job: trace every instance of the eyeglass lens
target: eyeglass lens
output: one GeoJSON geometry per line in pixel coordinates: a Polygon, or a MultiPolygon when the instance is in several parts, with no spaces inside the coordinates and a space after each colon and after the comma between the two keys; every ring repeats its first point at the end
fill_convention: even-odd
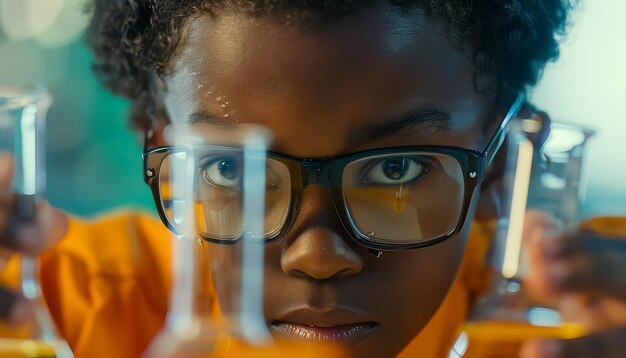
{"type": "MultiPolygon", "coordinates": [[[[344,206],[352,228],[358,235],[371,241],[389,244],[407,244],[423,242],[450,233],[457,225],[463,209],[464,193],[464,174],[459,162],[452,156],[436,153],[405,152],[368,156],[348,163],[343,169],[341,186],[344,206]]],[[[203,149],[197,160],[195,199],[194,206],[198,233],[208,238],[223,240],[235,240],[241,236],[242,218],[243,180],[242,176],[243,154],[239,149],[220,147],[203,149]]],[[[288,167],[277,159],[269,157],[267,161],[265,213],[265,237],[274,237],[286,223],[292,200],[291,176],[288,167]]],[[[171,223],[176,223],[171,210],[177,203],[170,190],[169,174],[174,153],[164,159],[161,165],[159,187],[162,204],[171,223]]]]}

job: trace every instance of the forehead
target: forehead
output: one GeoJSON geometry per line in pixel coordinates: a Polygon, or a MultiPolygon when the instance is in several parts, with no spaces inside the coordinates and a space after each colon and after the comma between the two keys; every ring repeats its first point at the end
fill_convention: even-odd
{"type": "Polygon", "coordinates": [[[475,115],[481,99],[474,91],[471,71],[467,60],[448,43],[439,26],[417,9],[405,10],[381,2],[374,7],[364,8],[310,30],[294,27],[270,18],[255,18],[235,13],[216,16],[202,15],[189,19],[181,43],[170,64],[165,100],[171,121],[187,121],[195,113],[208,113],[219,122],[258,122],[270,127],[280,139],[282,129],[292,137],[316,131],[312,126],[331,128],[337,133],[337,143],[340,134],[360,125],[382,122],[419,106],[437,107],[449,112],[458,125],[470,124],[472,119],[459,117],[475,115]]]}

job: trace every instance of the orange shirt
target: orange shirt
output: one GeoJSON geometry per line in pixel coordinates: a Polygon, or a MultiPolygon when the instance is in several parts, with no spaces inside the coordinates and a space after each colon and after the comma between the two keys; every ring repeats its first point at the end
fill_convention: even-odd
{"type": "MultiPolygon", "coordinates": [[[[64,239],[41,257],[41,285],[50,310],[58,325],[77,357],[139,357],[164,322],[171,284],[170,235],[160,222],[148,215],[126,212],[89,221],[72,219],[64,239]]],[[[472,301],[484,286],[487,272],[483,264],[492,231],[489,226],[475,223],[472,228],[465,256],[458,274],[444,302],[424,330],[401,352],[400,357],[447,357],[447,352],[472,301]]],[[[612,221],[597,220],[588,226],[626,236],[626,219],[617,224],[612,221]]],[[[18,282],[18,265],[15,257],[0,275],[0,283],[15,287],[18,282]]]]}

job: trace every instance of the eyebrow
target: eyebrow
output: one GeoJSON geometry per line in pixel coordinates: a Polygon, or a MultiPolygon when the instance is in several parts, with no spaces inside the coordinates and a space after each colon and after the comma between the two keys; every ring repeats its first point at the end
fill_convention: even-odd
{"type": "Polygon", "coordinates": [[[225,127],[233,125],[232,121],[227,118],[221,118],[210,113],[206,111],[199,111],[192,113],[189,117],[187,121],[188,124],[202,124],[209,125],[217,127],[225,127]]]}
{"type": "Polygon", "coordinates": [[[432,106],[422,106],[406,113],[378,124],[372,124],[363,126],[354,130],[351,134],[350,141],[354,143],[366,143],[372,140],[396,134],[410,134],[415,136],[417,131],[422,131],[430,135],[444,131],[452,130],[451,115],[432,106]]]}
{"type": "MultiPolygon", "coordinates": [[[[377,139],[395,134],[405,134],[417,135],[414,132],[422,131],[430,135],[441,132],[451,130],[451,115],[433,106],[421,106],[406,113],[380,123],[364,125],[351,131],[349,141],[353,144],[362,144],[377,139]]],[[[228,127],[235,125],[231,119],[218,117],[206,111],[197,111],[190,115],[188,120],[188,124],[199,124],[208,125],[220,128],[228,127]]]]}

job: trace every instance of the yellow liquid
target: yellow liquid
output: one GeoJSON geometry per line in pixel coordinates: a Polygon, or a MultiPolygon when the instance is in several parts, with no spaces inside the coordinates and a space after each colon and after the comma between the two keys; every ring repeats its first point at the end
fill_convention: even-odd
{"type": "Polygon", "coordinates": [[[5,358],[55,358],[56,356],[54,349],[51,345],[40,341],[19,339],[0,338],[0,357],[5,358]]]}
{"type": "Polygon", "coordinates": [[[542,338],[553,339],[569,339],[579,337],[585,334],[586,332],[582,325],[574,323],[566,323],[558,327],[551,327],[537,326],[526,323],[488,321],[486,322],[476,322],[468,323],[463,327],[462,331],[467,340],[467,348],[464,354],[459,355],[464,358],[499,358],[518,357],[521,346],[525,341],[542,338]]]}

